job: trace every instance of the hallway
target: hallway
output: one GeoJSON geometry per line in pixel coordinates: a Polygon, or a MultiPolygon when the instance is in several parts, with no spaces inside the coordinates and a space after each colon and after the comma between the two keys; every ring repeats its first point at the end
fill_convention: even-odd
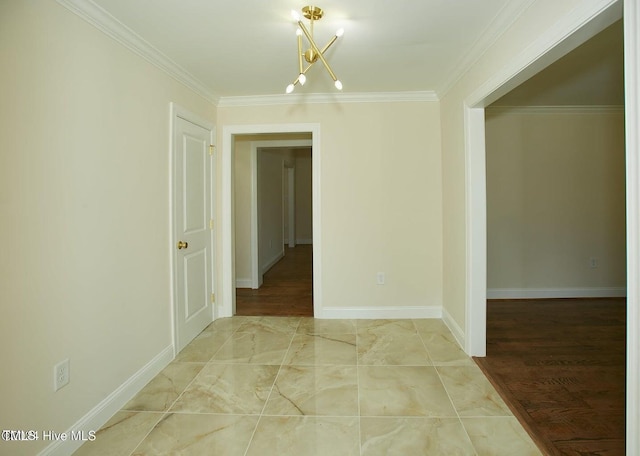
{"type": "Polygon", "coordinates": [[[313,317],[313,270],[312,266],[313,246],[306,244],[300,244],[293,248],[285,247],[285,256],[264,275],[264,284],[258,289],[240,288],[236,289],[236,316],[286,316],[313,317]]]}

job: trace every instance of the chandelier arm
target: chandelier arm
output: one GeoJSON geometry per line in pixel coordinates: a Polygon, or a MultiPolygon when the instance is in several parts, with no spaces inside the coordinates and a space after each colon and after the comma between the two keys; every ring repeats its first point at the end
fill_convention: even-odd
{"type": "Polygon", "coordinates": [[[301,35],[297,35],[298,47],[298,56],[299,70],[300,74],[303,74],[302,52],[302,40],[301,35]]]}
{"type": "Polygon", "coordinates": [[[327,49],[338,39],[338,35],[334,35],[331,39],[324,47],[321,51],[321,54],[324,54],[327,49]]]}
{"type": "Polygon", "coordinates": [[[309,32],[305,26],[302,21],[298,21],[298,24],[305,35],[314,51],[315,51],[325,67],[334,81],[337,81],[337,78],[335,74],[324,57],[322,53],[318,48],[309,32]]]}

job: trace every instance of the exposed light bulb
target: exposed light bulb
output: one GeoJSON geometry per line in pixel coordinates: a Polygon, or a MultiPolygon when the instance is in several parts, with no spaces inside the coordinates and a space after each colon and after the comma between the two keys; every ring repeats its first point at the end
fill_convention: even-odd
{"type": "Polygon", "coordinates": [[[299,22],[301,18],[299,14],[295,10],[291,10],[291,15],[293,19],[297,22],[299,22]]]}
{"type": "Polygon", "coordinates": [[[335,86],[338,90],[342,90],[343,86],[340,80],[336,80],[334,84],[335,86]]]}
{"type": "Polygon", "coordinates": [[[287,94],[291,93],[294,89],[294,84],[289,84],[286,88],[286,92],[287,94]]]}
{"type": "Polygon", "coordinates": [[[301,72],[298,78],[299,83],[303,86],[305,84],[306,80],[306,76],[302,73],[301,72]]]}
{"type": "Polygon", "coordinates": [[[344,30],[345,29],[341,28],[337,30],[335,35],[338,37],[339,37],[343,36],[344,32],[344,30]]]}

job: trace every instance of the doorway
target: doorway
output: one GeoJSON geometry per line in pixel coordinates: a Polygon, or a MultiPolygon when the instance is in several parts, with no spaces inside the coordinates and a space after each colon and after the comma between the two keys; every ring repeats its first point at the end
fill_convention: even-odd
{"type": "MultiPolygon", "coordinates": [[[[271,140],[282,140],[282,135],[297,135],[304,134],[311,143],[312,181],[311,191],[312,195],[312,284],[313,316],[319,316],[322,311],[321,255],[322,251],[320,231],[321,221],[320,200],[321,196],[320,175],[320,128],[318,124],[283,124],[281,125],[254,125],[228,126],[223,128],[222,157],[222,225],[222,262],[223,266],[221,285],[220,313],[224,316],[231,316],[237,314],[236,289],[236,250],[241,248],[236,237],[236,230],[238,223],[235,216],[236,178],[234,170],[236,147],[236,138],[253,135],[257,143],[265,140],[264,135],[268,135],[271,140]]],[[[244,222],[241,228],[245,229],[253,225],[250,220],[244,222]]],[[[253,186],[258,187],[257,178],[253,186]]],[[[257,207],[252,212],[256,214],[257,221],[257,207]]],[[[257,145],[256,147],[256,164],[257,160],[257,145]]],[[[284,166],[280,170],[284,174],[284,166]]]]}
{"type": "Polygon", "coordinates": [[[313,316],[312,289],[313,285],[312,268],[313,235],[312,228],[312,155],[310,133],[290,134],[278,135],[236,135],[235,140],[234,179],[236,306],[236,315],[288,315],[313,316]]]}

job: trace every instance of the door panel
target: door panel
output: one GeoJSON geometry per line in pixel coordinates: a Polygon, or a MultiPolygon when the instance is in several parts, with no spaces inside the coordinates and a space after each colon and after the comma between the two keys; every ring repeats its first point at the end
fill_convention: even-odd
{"type": "Polygon", "coordinates": [[[213,232],[209,223],[213,213],[213,159],[209,152],[209,146],[212,140],[212,131],[176,116],[174,136],[174,187],[174,216],[175,282],[176,350],[180,351],[212,321],[214,316],[212,299],[214,258],[213,251],[213,232]]]}

